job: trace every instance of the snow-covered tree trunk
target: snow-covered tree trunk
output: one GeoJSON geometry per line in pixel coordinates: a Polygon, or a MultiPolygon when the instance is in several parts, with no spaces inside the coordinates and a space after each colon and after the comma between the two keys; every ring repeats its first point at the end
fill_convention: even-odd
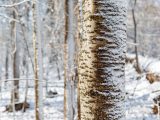
{"type": "Polygon", "coordinates": [[[44,119],[43,112],[43,62],[42,47],[42,30],[41,25],[42,27],[41,23],[42,25],[41,10],[42,10],[41,7],[40,3],[44,2],[42,1],[44,0],[39,0],[39,2],[37,2],[36,8],[37,16],[37,20],[36,18],[37,24],[37,31],[38,47],[38,57],[39,73],[38,75],[39,79],[39,87],[38,85],[39,89],[38,87],[39,91],[39,99],[38,97],[39,101],[39,106],[40,120],[43,120],[44,119]]]}
{"type": "Polygon", "coordinates": [[[36,0],[33,0],[32,10],[33,16],[33,40],[34,56],[34,67],[35,83],[35,110],[36,120],[43,120],[43,92],[42,88],[43,90],[42,83],[43,78],[42,63],[42,59],[41,42],[40,25],[40,20],[39,20],[40,18],[39,7],[36,0]]]}
{"type": "MultiPolygon", "coordinates": [[[[13,47],[14,46],[13,50],[14,48],[13,53],[13,77],[17,79],[18,78],[20,77],[20,73],[19,68],[20,59],[19,52],[20,46],[17,36],[17,27],[16,22],[12,21],[12,35],[14,43],[13,47]]],[[[12,93],[11,98],[12,104],[13,102],[13,98],[16,103],[19,99],[19,80],[14,80],[13,85],[14,83],[14,87],[12,93]]],[[[13,10],[13,18],[16,19],[17,17],[15,10],[13,10]]]]}
{"type": "Polygon", "coordinates": [[[90,119],[95,120],[123,120],[125,115],[124,111],[125,105],[124,107],[125,93],[124,87],[125,75],[124,71],[125,63],[126,41],[126,14],[127,0],[84,0],[83,3],[83,17],[82,15],[83,26],[81,30],[81,36],[82,36],[80,52],[79,57],[79,78],[80,94],[81,120],[86,120],[90,119]]]}

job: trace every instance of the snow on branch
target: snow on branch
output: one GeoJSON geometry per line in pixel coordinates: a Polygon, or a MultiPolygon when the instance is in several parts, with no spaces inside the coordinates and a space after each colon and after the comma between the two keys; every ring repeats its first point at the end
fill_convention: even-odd
{"type": "Polygon", "coordinates": [[[29,0],[23,0],[23,1],[16,3],[8,5],[0,5],[0,7],[12,7],[20,5],[26,2],[31,1],[29,0]]]}

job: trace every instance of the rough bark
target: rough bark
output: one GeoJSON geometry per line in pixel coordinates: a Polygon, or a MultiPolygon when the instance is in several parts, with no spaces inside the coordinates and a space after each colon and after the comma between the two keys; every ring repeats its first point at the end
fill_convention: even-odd
{"type": "Polygon", "coordinates": [[[79,66],[79,56],[78,58],[79,53],[78,50],[79,52],[80,48],[80,40],[82,39],[81,36],[82,36],[81,32],[82,28],[81,30],[83,24],[82,17],[82,0],[78,0],[79,4],[78,9],[78,18],[77,16],[78,20],[77,26],[78,26],[77,30],[78,34],[77,32],[78,35],[77,36],[78,40],[77,41],[78,51],[77,50],[78,53],[77,58],[77,67],[78,65],[77,72],[77,77],[78,81],[76,82],[78,82],[77,87],[77,110],[78,108],[77,112],[78,116],[77,114],[77,119],[80,120],[81,118],[81,114],[80,110],[81,112],[80,101],[80,84],[78,75],[79,73],[79,68],[78,70],[79,66]]]}
{"type": "Polygon", "coordinates": [[[81,47],[79,57],[79,75],[80,97],[81,120],[124,120],[124,104],[125,94],[124,87],[125,75],[124,71],[125,63],[126,39],[126,8],[127,0],[85,0],[83,3],[83,26],[81,32],[82,38],[81,43],[81,47]]]}

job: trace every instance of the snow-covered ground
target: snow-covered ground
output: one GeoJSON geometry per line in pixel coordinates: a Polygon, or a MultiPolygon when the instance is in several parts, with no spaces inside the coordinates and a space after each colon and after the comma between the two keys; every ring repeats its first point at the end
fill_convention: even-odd
{"type": "MultiPolygon", "coordinates": [[[[58,94],[53,97],[47,97],[46,90],[46,88],[44,87],[43,91],[44,91],[43,95],[44,95],[43,99],[44,113],[44,120],[63,120],[63,80],[58,80],[58,78],[55,70],[54,72],[50,72],[49,76],[48,87],[48,91],[56,91],[58,94]],[[56,74],[53,74],[54,73],[56,74]]],[[[14,113],[6,112],[4,107],[10,103],[11,90],[12,86],[11,82],[13,81],[8,82],[6,87],[5,88],[3,83],[2,85],[2,89],[0,93],[0,120],[33,120],[35,119],[34,102],[34,89],[33,84],[34,86],[34,82],[33,80],[29,80],[29,85],[27,101],[30,105],[30,108],[25,111],[27,112],[19,111],[14,113]]],[[[20,95],[20,102],[22,102],[24,101],[25,89],[25,81],[21,81],[20,84],[20,91],[19,89],[20,95]]],[[[33,78],[32,76],[31,78],[33,78]]],[[[43,84],[45,85],[45,83],[43,84]]]]}
{"type": "MultiPolygon", "coordinates": [[[[155,82],[151,85],[146,79],[146,72],[157,72],[155,73],[160,73],[160,61],[153,59],[140,56],[140,63],[142,68],[146,70],[146,71],[145,73],[139,74],[135,71],[134,64],[135,63],[130,63],[126,64],[126,119],[129,120],[158,120],[158,116],[153,114],[152,110],[153,104],[154,106],[153,98],[158,95],[160,95],[160,82],[155,82]]],[[[54,75],[52,71],[49,75],[50,82],[49,80],[49,86],[48,90],[57,91],[58,95],[52,98],[47,98],[45,92],[45,87],[44,90],[44,120],[63,120],[63,80],[58,80],[56,75],[54,75]]],[[[9,113],[4,111],[5,109],[5,105],[8,105],[10,102],[10,95],[11,87],[8,83],[8,87],[4,88],[4,86],[0,94],[0,120],[34,120],[34,89],[32,85],[29,89],[28,96],[28,101],[30,105],[30,108],[24,113],[20,111],[13,113],[9,113]]],[[[21,86],[20,91],[21,97],[20,101],[22,102],[24,100],[25,86],[24,82],[21,82],[21,86]]],[[[30,81],[31,86],[32,84],[35,81],[30,81]]]]}
{"type": "MultiPolygon", "coordinates": [[[[146,81],[146,76],[146,72],[148,72],[160,73],[160,61],[159,61],[155,59],[147,58],[140,56],[139,59],[141,68],[146,70],[145,71],[145,73],[139,74],[135,71],[134,64],[135,63],[130,64],[126,64],[126,114],[127,120],[158,120],[160,119],[158,115],[154,115],[152,110],[153,104],[154,106],[153,98],[159,95],[160,95],[160,87],[160,82],[155,82],[152,84],[151,85],[147,79],[146,81]],[[159,91],[159,92],[155,92],[158,91],[159,91]]],[[[131,54],[130,57],[132,56],[131,54]]]]}

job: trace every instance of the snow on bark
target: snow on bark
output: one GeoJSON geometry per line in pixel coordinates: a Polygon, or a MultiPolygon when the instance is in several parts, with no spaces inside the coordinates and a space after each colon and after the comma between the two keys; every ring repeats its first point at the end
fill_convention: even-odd
{"type": "Polygon", "coordinates": [[[42,50],[42,28],[41,26],[42,20],[41,16],[42,17],[41,13],[42,11],[41,6],[39,2],[43,3],[42,2],[42,0],[39,0],[38,4],[36,5],[37,19],[36,18],[37,24],[37,31],[38,47],[38,56],[39,72],[39,76],[38,74],[39,78],[39,87],[38,85],[39,89],[38,87],[39,91],[39,112],[40,120],[43,120],[44,119],[43,112],[43,65],[42,50]]]}
{"type": "Polygon", "coordinates": [[[41,40],[40,23],[40,15],[39,11],[40,9],[39,7],[41,6],[38,6],[36,0],[33,0],[32,10],[33,16],[33,40],[34,56],[34,67],[35,83],[35,114],[36,120],[43,120],[43,92],[42,88],[43,90],[42,83],[43,76],[42,73],[43,75],[42,66],[42,57],[41,44],[41,40]]]}
{"type": "Polygon", "coordinates": [[[125,99],[124,80],[125,80],[124,75],[125,60],[126,44],[126,9],[127,1],[125,0],[85,0],[83,3],[83,23],[82,33],[81,48],[79,58],[79,76],[80,92],[81,116],[81,120],[91,119],[96,120],[124,120],[124,107],[125,109],[124,103],[125,99]]]}

